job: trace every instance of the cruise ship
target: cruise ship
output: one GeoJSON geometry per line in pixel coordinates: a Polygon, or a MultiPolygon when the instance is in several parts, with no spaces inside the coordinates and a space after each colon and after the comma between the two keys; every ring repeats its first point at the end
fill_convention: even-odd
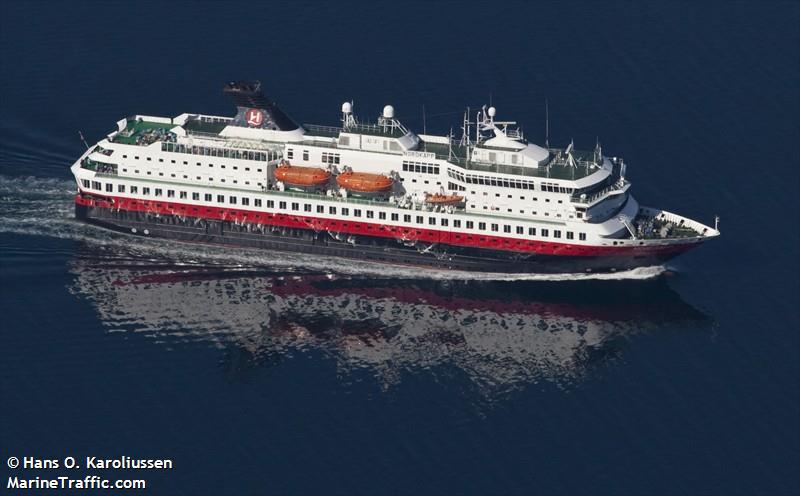
{"type": "Polygon", "coordinates": [[[580,151],[571,143],[562,149],[527,142],[516,122],[498,120],[495,106],[465,111],[460,136],[419,134],[403,125],[388,104],[373,123],[357,119],[352,101],[341,104],[341,126],[299,125],[264,94],[260,81],[227,83],[222,90],[232,98],[237,110],[235,117],[185,113],[172,118],[138,115],[119,120],[115,130],[87,150],[71,167],[77,183],[76,218],[131,235],[274,250],[276,258],[283,251],[441,269],[505,273],[559,273],[612,272],[660,264],[720,234],[716,220],[713,227],[661,209],[640,205],[631,194],[623,158],[604,156],[599,143],[590,151],[580,151]]]}

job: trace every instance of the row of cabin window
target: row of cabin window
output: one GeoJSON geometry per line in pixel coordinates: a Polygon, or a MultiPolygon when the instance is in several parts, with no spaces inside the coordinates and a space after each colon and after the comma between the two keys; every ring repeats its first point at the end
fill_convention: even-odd
{"type": "Polygon", "coordinates": [[[452,191],[465,191],[466,189],[465,187],[457,184],[456,183],[448,182],[448,189],[452,191]]]}
{"type": "MultiPolygon", "coordinates": [[[[240,201],[242,206],[250,206],[250,199],[246,197],[227,196],[227,204],[235,205],[240,201]]],[[[353,217],[361,217],[364,213],[368,219],[375,219],[375,211],[353,208],[353,217]]],[[[414,219],[416,224],[425,225],[425,217],[417,214],[414,219]]],[[[102,184],[97,181],[91,181],[91,188],[102,191],[102,184]]],[[[328,210],[329,215],[338,215],[338,207],[329,205],[328,210]]],[[[226,195],[216,194],[216,203],[226,203],[226,195]]],[[[443,227],[449,227],[449,219],[443,218],[438,220],[438,224],[443,227]]],[[[548,228],[541,228],[538,236],[549,237],[550,233],[548,228]]],[[[489,226],[491,232],[499,232],[500,225],[492,222],[489,226]]],[[[412,224],[412,214],[403,214],[403,222],[412,224]]],[[[209,202],[214,201],[214,194],[204,193],[204,201],[209,202]]],[[[300,205],[297,201],[290,204],[291,211],[300,211],[300,205]]],[[[341,216],[349,216],[351,208],[347,207],[341,207],[341,216]]],[[[465,229],[475,229],[475,221],[465,221],[465,229]]],[[[433,226],[437,225],[437,217],[428,217],[427,224],[433,226]]],[[[453,219],[453,228],[461,228],[463,222],[459,219],[453,219]]],[[[164,192],[162,188],[154,188],[154,196],[162,197],[164,192]]],[[[478,222],[478,231],[485,231],[487,227],[487,222],[478,222]]],[[[278,209],[287,210],[287,201],[278,201],[278,209]]],[[[515,225],[515,234],[524,235],[524,227],[515,225]]],[[[528,235],[537,236],[537,227],[528,227],[528,235]]],[[[562,230],[553,230],[553,237],[559,240],[562,236],[562,230]]],[[[117,191],[124,194],[126,190],[125,184],[117,184],[117,191]]],[[[399,222],[400,213],[391,213],[391,221],[399,222]]],[[[105,183],[105,192],[113,192],[113,183],[105,183]]],[[[266,200],[266,208],[275,208],[275,200],[266,200]]],[[[303,212],[312,212],[312,205],[307,203],[303,205],[303,212]]],[[[386,220],[387,216],[386,212],[378,211],[378,220],[386,220]]],[[[503,233],[512,233],[512,225],[503,225],[503,233]]],[[[575,234],[571,231],[565,231],[566,239],[573,240],[575,234]]],[[[315,211],[321,214],[325,213],[325,206],[317,205],[315,211]]],[[[150,195],[151,187],[142,187],[142,195],[150,195]]],[[[175,190],[165,190],[168,198],[175,198],[175,190]]],[[[187,199],[188,195],[187,191],[179,191],[179,199],[187,199]]],[[[192,200],[200,201],[200,193],[192,191],[192,200]]],[[[253,200],[255,207],[262,207],[262,200],[257,198],[253,200]]],[[[130,186],[130,194],[138,194],[138,186],[130,186]]],[[[586,239],[585,233],[578,233],[580,241],[586,239]]],[[[89,188],[89,180],[83,179],[83,185],[89,188]]]]}
{"type": "MultiPolygon", "coordinates": [[[[251,172],[251,167],[244,167],[244,171],[251,172]]],[[[255,170],[260,173],[264,172],[262,167],[255,170]]],[[[208,162],[208,168],[213,168],[214,164],[208,162]]],[[[220,168],[225,169],[227,165],[223,164],[220,164],[220,168]]],[[[161,163],[165,162],[162,157],[157,160],[161,163]]],[[[182,165],[188,165],[188,161],[182,161],[182,165]]],[[[202,162],[196,162],[196,166],[202,166],[202,162]]],[[[238,170],[238,166],[232,166],[232,170],[238,170]]],[[[173,164],[176,164],[176,160],[172,159],[170,162],[173,164]]],[[[147,161],[152,161],[151,157],[146,157],[147,161]]],[[[127,172],[127,168],[123,168],[123,172],[127,172]]],[[[133,157],[137,160],[139,160],[139,156],[133,157]]],[[[163,176],[163,172],[160,172],[158,175],[163,176]]],[[[139,174],[139,170],[135,170],[135,173],[139,174]]],[[[123,155],[123,158],[127,158],[127,155],[123,155]]],[[[146,174],[151,175],[150,170],[146,174]]],[[[174,173],[171,177],[175,177],[174,173]]]]}
{"type": "Polygon", "coordinates": [[[402,166],[402,170],[405,172],[412,172],[419,173],[434,174],[438,175],[440,170],[438,166],[423,163],[407,161],[403,161],[402,166]]]}
{"type": "Polygon", "coordinates": [[[323,152],[322,155],[322,161],[323,163],[334,164],[340,164],[340,154],[336,153],[328,152],[323,152]]]}
{"type": "MultiPolygon", "coordinates": [[[[527,197],[521,196],[520,195],[519,199],[525,201],[527,197]]],[[[534,201],[538,201],[538,197],[532,197],[530,198],[534,201]]],[[[563,204],[563,200],[558,199],[556,203],[563,204]]],[[[551,200],[547,198],[545,198],[545,199],[546,204],[551,202],[551,200]]],[[[495,197],[498,198],[501,196],[500,193],[495,193],[495,197]]],[[[471,196],[472,195],[476,195],[476,191],[470,191],[471,196]]],[[[513,199],[513,195],[507,195],[508,200],[509,199],[513,199]]],[[[483,196],[488,196],[488,192],[483,192],[483,196]]],[[[454,183],[450,183],[448,184],[452,184],[454,183]]]]}
{"type": "Polygon", "coordinates": [[[574,192],[574,188],[569,188],[561,186],[551,183],[541,183],[540,188],[542,191],[562,193],[568,193],[572,194],[574,192]]]}
{"type": "MultiPolygon", "coordinates": [[[[321,162],[329,164],[340,164],[341,160],[339,153],[327,152],[323,152],[321,158],[321,162]]],[[[289,161],[294,159],[294,150],[290,148],[286,152],[286,157],[289,161]]],[[[309,150],[302,150],[302,161],[309,161],[309,150]]]]}
{"type": "Polygon", "coordinates": [[[521,189],[531,190],[535,189],[534,182],[514,179],[500,179],[461,173],[450,169],[448,169],[448,175],[452,178],[468,184],[476,184],[501,187],[521,189]]]}
{"type": "Polygon", "coordinates": [[[188,146],[184,144],[174,143],[162,142],[161,147],[162,151],[200,155],[224,158],[260,161],[269,161],[271,154],[266,152],[258,152],[242,150],[223,148],[199,146],[188,146]]]}

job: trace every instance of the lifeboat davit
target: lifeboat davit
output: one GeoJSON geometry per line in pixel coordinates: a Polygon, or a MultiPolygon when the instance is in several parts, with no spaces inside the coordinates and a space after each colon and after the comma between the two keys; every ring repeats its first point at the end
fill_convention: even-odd
{"type": "Polygon", "coordinates": [[[367,173],[360,173],[349,171],[338,175],[337,180],[337,184],[346,190],[358,193],[382,193],[389,192],[392,188],[394,182],[392,178],[384,175],[367,173]]]}
{"type": "Polygon", "coordinates": [[[315,167],[293,166],[286,161],[277,167],[275,171],[275,179],[291,186],[307,188],[310,187],[318,187],[325,186],[328,182],[331,176],[329,171],[315,167]]]}
{"type": "Polygon", "coordinates": [[[465,198],[461,196],[454,194],[449,195],[438,193],[434,194],[426,193],[425,198],[425,202],[432,205],[447,206],[453,206],[458,205],[463,203],[465,198]]]}

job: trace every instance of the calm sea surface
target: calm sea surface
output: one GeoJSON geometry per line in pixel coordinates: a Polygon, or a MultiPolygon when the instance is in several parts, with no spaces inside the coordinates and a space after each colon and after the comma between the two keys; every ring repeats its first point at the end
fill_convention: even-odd
{"type": "Polygon", "coordinates": [[[351,3],[1,3],[0,17],[0,476],[61,476],[63,471],[11,470],[8,456],[172,458],[172,471],[100,473],[104,476],[146,478],[150,494],[800,494],[800,376],[798,298],[800,11],[796,2],[711,3],[501,4],[351,3]],[[95,143],[125,116],[137,113],[170,116],[185,112],[233,115],[220,87],[230,79],[260,78],[270,94],[298,121],[336,125],[341,101],[353,99],[361,119],[372,120],[388,102],[407,125],[420,130],[424,103],[429,131],[457,130],[463,108],[493,102],[501,118],[519,120],[532,141],[544,141],[544,98],[549,99],[551,144],[591,147],[599,137],[607,154],[624,156],[637,199],[710,223],[720,214],[722,237],[658,270],[641,271],[620,280],[473,278],[286,254],[194,246],[117,235],[72,221],[74,189],[68,167],[83,150],[78,131],[95,143]]]}

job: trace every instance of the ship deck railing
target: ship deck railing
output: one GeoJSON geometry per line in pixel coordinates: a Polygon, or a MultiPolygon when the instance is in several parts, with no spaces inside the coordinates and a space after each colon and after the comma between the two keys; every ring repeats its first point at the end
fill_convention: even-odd
{"type": "Polygon", "coordinates": [[[146,146],[154,142],[164,140],[170,133],[168,131],[176,126],[171,123],[154,122],[129,118],[125,128],[117,133],[113,138],[113,142],[132,145],[146,146]]]}
{"type": "Polygon", "coordinates": [[[116,164],[111,164],[100,162],[95,161],[90,159],[86,156],[80,163],[81,168],[86,170],[95,171],[93,172],[116,176],[118,173],[118,169],[116,164]]]}
{"type": "Polygon", "coordinates": [[[623,178],[620,178],[619,180],[597,192],[582,198],[580,194],[574,194],[570,197],[571,203],[587,205],[594,203],[595,201],[604,197],[609,193],[620,190],[622,190],[631,183],[623,178]]]}
{"type": "Polygon", "coordinates": [[[695,237],[702,234],[694,229],[682,223],[645,215],[637,215],[632,224],[636,229],[636,239],[648,240],[657,239],[675,239],[695,237]]]}

